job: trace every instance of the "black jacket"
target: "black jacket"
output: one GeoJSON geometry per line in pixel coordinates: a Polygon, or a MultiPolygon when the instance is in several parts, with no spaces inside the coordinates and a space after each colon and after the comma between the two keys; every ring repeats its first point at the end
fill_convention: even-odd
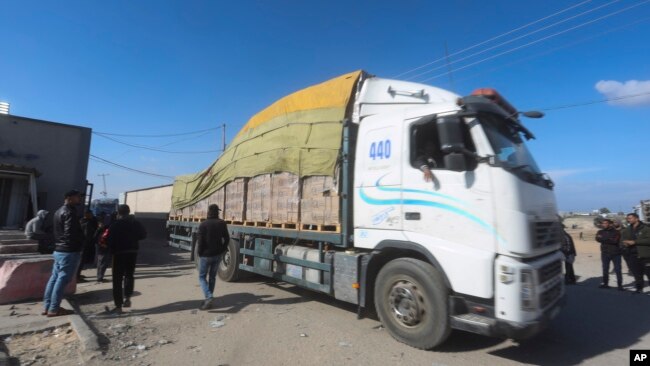
{"type": "Polygon", "coordinates": [[[620,239],[621,235],[614,227],[610,227],[606,230],[602,229],[597,232],[596,239],[601,245],[601,252],[612,255],[621,254],[621,250],[619,246],[620,239]]]}
{"type": "Polygon", "coordinates": [[[199,257],[211,257],[219,255],[226,251],[230,238],[228,232],[227,225],[223,220],[216,218],[209,218],[199,224],[197,243],[197,252],[199,257]]]}
{"type": "Polygon", "coordinates": [[[85,242],[88,244],[94,244],[98,228],[98,223],[97,219],[93,217],[89,219],[85,218],[80,219],[80,223],[84,237],[85,242]]]}
{"type": "Polygon", "coordinates": [[[64,252],[81,252],[83,245],[83,235],[77,214],[74,206],[64,205],[55,212],[53,220],[54,223],[55,251],[64,252]]]}
{"type": "Polygon", "coordinates": [[[116,254],[133,252],[137,252],[139,248],[139,241],[145,239],[147,235],[144,226],[131,215],[123,218],[120,218],[110,225],[108,229],[107,244],[111,253],[116,254]]]}
{"type": "Polygon", "coordinates": [[[576,253],[575,246],[572,237],[565,231],[563,231],[563,238],[562,243],[561,250],[565,256],[574,255],[575,257],[576,253]]]}

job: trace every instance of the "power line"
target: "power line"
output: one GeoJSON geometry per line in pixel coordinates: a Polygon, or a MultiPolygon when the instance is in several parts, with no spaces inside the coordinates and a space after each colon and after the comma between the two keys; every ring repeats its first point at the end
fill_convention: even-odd
{"type": "Polygon", "coordinates": [[[492,72],[524,62],[532,60],[550,54],[554,52],[580,44],[610,33],[612,33],[632,26],[650,20],[650,17],[646,17],[627,24],[608,29],[606,31],[591,35],[572,42],[570,42],[561,46],[550,49],[507,63],[497,66],[485,71],[476,73],[472,75],[455,80],[460,81],[470,80],[476,77],[487,73],[492,72]]]}
{"type": "Polygon", "coordinates": [[[621,100],[633,98],[643,96],[650,95],[650,92],[643,92],[645,93],[632,94],[616,97],[590,101],[585,102],[575,103],[558,106],[546,108],[539,108],[538,110],[544,111],[548,111],[578,107],[596,104],[601,103],[621,100]]]}
{"type": "Polygon", "coordinates": [[[398,78],[405,75],[444,60],[448,57],[452,57],[465,52],[513,33],[518,31],[529,27],[540,22],[553,17],[580,6],[592,1],[593,0],[587,0],[576,4],[552,14],[529,23],[496,36],[489,39],[473,45],[461,50],[455,52],[445,57],[440,58],[412,69],[406,71],[394,76],[394,78],[398,78]]]}
{"type": "Polygon", "coordinates": [[[141,145],[134,144],[119,140],[106,135],[101,133],[93,132],[93,134],[120,144],[136,148],[149,150],[159,152],[177,154],[198,154],[219,152],[223,151],[219,149],[215,150],[195,151],[173,151],[161,149],[156,147],[141,145]]]}
{"type": "MultiPolygon", "coordinates": [[[[452,70],[451,72],[462,70],[493,59],[502,56],[543,41],[574,30],[596,22],[610,17],[639,6],[650,2],[650,0],[646,0],[636,4],[619,10],[589,21],[577,25],[564,30],[541,38],[513,48],[483,59],[452,70]]],[[[445,72],[419,81],[423,82],[435,79],[446,75],[449,72],[445,72]]]]}
{"type": "MultiPolygon", "coordinates": [[[[561,20],[551,24],[511,39],[490,47],[453,61],[448,64],[450,65],[455,64],[503,46],[514,42],[540,32],[577,18],[618,2],[622,0],[614,0],[607,3],[561,20]]],[[[409,77],[409,80],[425,75],[437,70],[444,68],[446,66],[442,65],[428,70],[409,77]]]]}
{"type": "Polygon", "coordinates": [[[144,171],[137,169],[125,166],[105,159],[92,154],[90,154],[91,159],[95,161],[103,163],[130,171],[146,175],[163,178],[174,179],[174,177],[172,176],[163,175],[144,171]]]}
{"type": "Polygon", "coordinates": [[[93,133],[101,135],[113,136],[124,137],[130,137],[151,138],[172,137],[197,134],[208,131],[219,130],[222,126],[206,129],[187,132],[179,133],[168,134],[152,135],[147,135],[125,134],[121,134],[111,133],[105,132],[93,131],[93,133]]]}

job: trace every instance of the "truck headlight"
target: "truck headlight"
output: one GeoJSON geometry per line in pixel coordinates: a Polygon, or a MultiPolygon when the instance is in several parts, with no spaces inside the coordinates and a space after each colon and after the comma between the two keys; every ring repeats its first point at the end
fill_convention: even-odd
{"type": "Polygon", "coordinates": [[[534,278],[532,270],[527,270],[525,269],[520,271],[521,277],[521,300],[522,310],[534,310],[535,306],[535,293],[534,278]]]}
{"type": "Polygon", "coordinates": [[[514,280],[514,275],[515,271],[514,268],[510,267],[506,265],[500,265],[499,268],[499,272],[500,272],[498,276],[500,282],[506,284],[512,283],[514,280]]]}

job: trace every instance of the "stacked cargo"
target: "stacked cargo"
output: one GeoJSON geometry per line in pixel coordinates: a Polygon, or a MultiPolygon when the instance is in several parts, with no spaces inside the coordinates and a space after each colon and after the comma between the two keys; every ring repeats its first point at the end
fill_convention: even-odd
{"type": "Polygon", "coordinates": [[[221,210],[224,210],[225,206],[225,188],[223,187],[216,191],[211,195],[207,198],[207,201],[208,205],[214,204],[218,205],[221,210]]]}
{"type": "Polygon", "coordinates": [[[223,219],[235,222],[242,222],[245,220],[246,208],[246,178],[238,178],[226,184],[225,189],[225,207],[223,215],[223,219]]]}
{"type": "Polygon", "coordinates": [[[246,211],[245,220],[258,226],[269,221],[272,195],[271,193],[272,183],[271,174],[264,174],[251,178],[248,182],[246,197],[246,211]]]}
{"type": "Polygon", "coordinates": [[[299,213],[300,197],[299,193],[300,187],[300,180],[296,174],[286,173],[277,173],[272,175],[271,192],[271,201],[270,220],[271,226],[288,227],[295,227],[299,222],[299,213]]]}
{"type": "Polygon", "coordinates": [[[340,198],[336,192],[334,182],[332,177],[324,176],[311,176],[303,179],[302,187],[301,210],[300,214],[301,218],[301,229],[312,229],[312,225],[318,229],[324,226],[336,226],[340,223],[339,214],[339,202],[340,198]]]}

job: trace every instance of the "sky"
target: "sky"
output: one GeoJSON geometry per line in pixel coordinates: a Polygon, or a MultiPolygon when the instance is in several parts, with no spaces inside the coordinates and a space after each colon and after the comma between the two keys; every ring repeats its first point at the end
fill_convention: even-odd
{"type": "MultiPolygon", "coordinates": [[[[642,199],[650,199],[650,171],[646,162],[650,128],[650,0],[569,1],[463,1],[437,2],[421,0],[387,1],[115,1],[111,2],[0,0],[0,101],[11,102],[11,114],[90,127],[94,132],[136,135],[173,135],[166,137],[111,137],[122,142],[176,152],[210,152],[206,153],[168,153],[127,146],[94,133],[90,153],[118,164],[167,177],[198,172],[215,160],[221,147],[222,132],[219,128],[191,135],[177,134],[226,126],[226,138],[229,142],[252,115],[289,93],[360,68],[380,77],[406,79],[427,83],[465,95],[480,87],[494,87],[520,110],[541,109],[547,114],[544,119],[524,121],[537,137],[528,144],[539,166],[553,178],[559,207],[562,211],[581,211],[607,207],[613,211],[628,211],[642,199]],[[606,99],[610,102],[584,104],[606,99]]],[[[114,197],[128,190],[172,183],[172,179],[138,174],[93,160],[89,161],[88,180],[95,183],[97,192],[103,190],[100,174],[106,174],[107,193],[114,197]]]]}

